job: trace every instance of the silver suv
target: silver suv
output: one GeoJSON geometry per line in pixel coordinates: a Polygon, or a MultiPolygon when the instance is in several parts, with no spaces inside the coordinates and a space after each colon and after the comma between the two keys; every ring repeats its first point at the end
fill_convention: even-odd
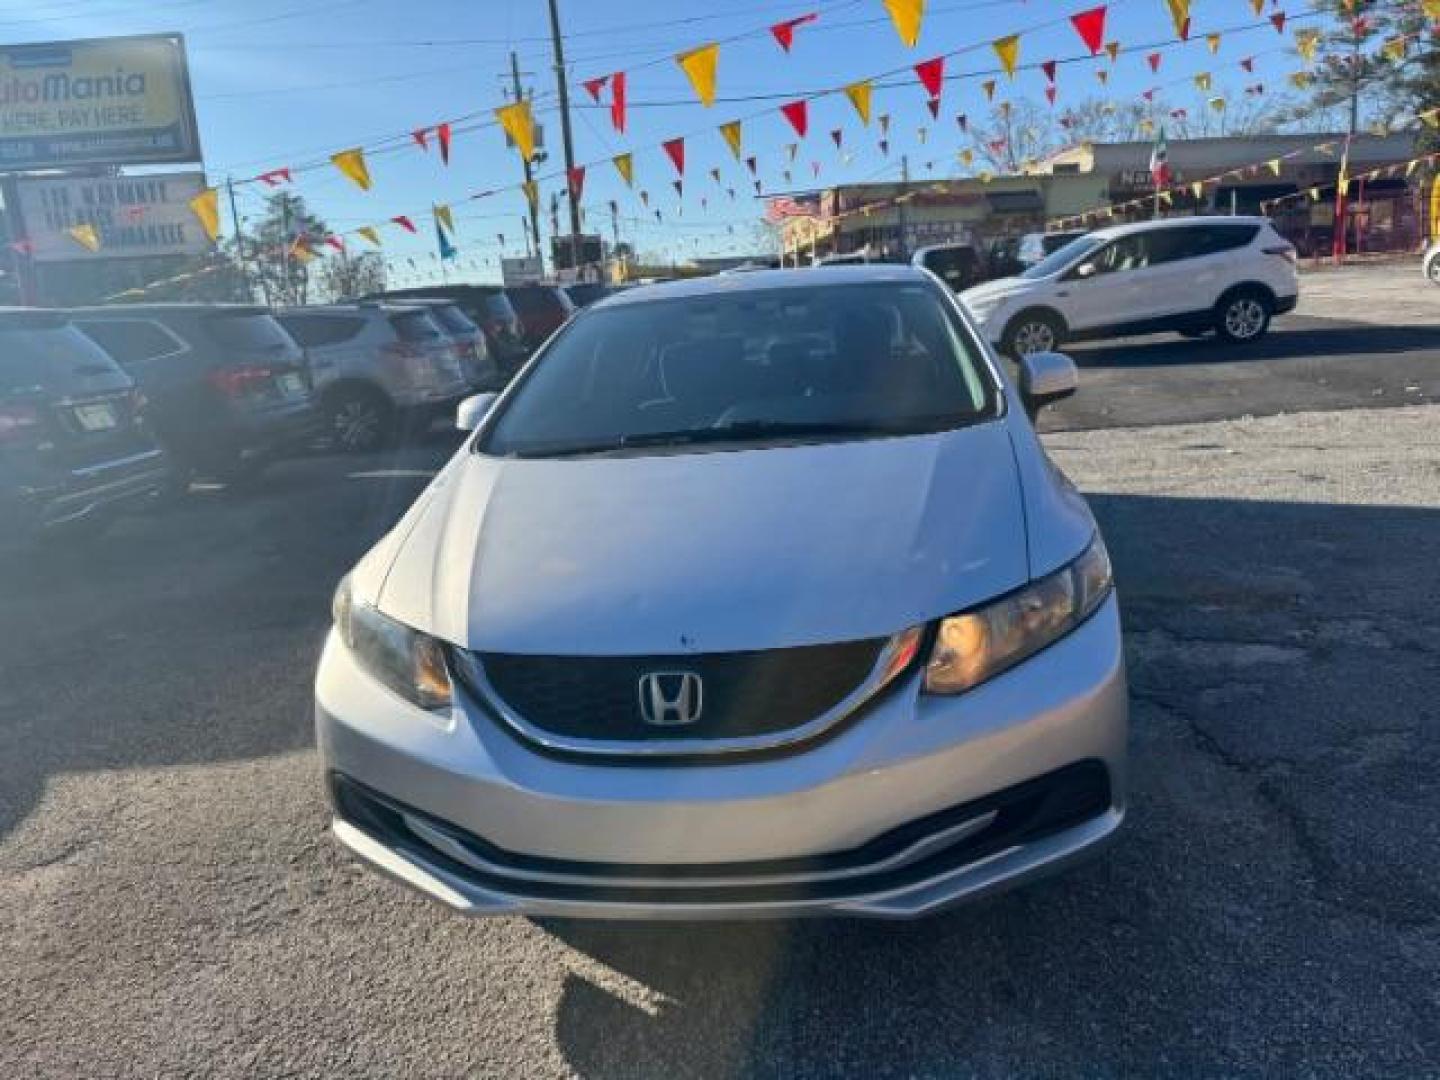
{"type": "Polygon", "coordinates": [[[312,306],[277,309],[276,317],[307,353],[316,396],[330,436],[339,447],[352,451],[373,451],[406,429],[423,428],[470,391],[453,341],[425,307],[362,302],[355,305],[312,306]]]}

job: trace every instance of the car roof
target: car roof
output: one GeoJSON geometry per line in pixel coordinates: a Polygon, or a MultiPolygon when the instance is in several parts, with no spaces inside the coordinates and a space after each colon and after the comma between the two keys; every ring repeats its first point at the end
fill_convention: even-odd
{"type": "Polygon", "coordinates": [[[175,302],[153,302],[137,304],[96,305],[65,309],[72,314],[126,316],[176,314],[195,314],[218,313],[237,315],[261,315],[270,313],[270,309],[261,305],[237,303],[175,302]]]}
{"type": "MultiPolygon", "coordinates": [[[[278,307],[274,310],[277,315],[297,315],[312,314],[344,316],[351,316],[365,312],[384,314],[421,310],[426,305],[419,300],[401,300],[396,302],[376,301],[368,301],[346,304],[301,305],[278,307]]],[[[441,301],[446,304],[454,301],[441,301]]]]}
{"type": "Polygon", "coordinates": [[[719,275],[638,286],[603,298],[589,309],[610,308],[646,302],[721,296],[789,288],[810,288],[834,285],[881,284],[933,284],[928,274],[907,264],[870,264],[826,265],[800,269],[764,269],[741,274],[719,275]]]}
{"type": "Polygon", "coordinates": [[[1104,241],[1144,232],[1189,228],[1220,223],[1235,223],[1258,226],[1269,224],[1270,219],[1266,217],[1252,216],[1207,215],[1201,216],[1161,219],[1123,224],[1096,230],[1088,235],[1104,241]]]}

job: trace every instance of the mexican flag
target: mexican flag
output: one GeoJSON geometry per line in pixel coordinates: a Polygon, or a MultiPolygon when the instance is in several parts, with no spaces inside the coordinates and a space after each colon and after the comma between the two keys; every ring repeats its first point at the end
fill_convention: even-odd
{"type": "Polygon", "coordinates": [[[1163,124],[1159,129],[1153,146],[1149,164],[1149,169],[1154,185],[1158,189],[1168,186],[1171,182],[1172,177],[1168,162],[1168,148],[1165,131],[1163,124]]]}

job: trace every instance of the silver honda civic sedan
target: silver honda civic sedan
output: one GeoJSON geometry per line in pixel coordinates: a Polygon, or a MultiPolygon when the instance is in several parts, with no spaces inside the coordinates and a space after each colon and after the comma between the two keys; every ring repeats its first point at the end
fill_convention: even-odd
{"type": "Polygon", "coordinates": [[[1055,870],[1098,848],[1124,818],[1127,697],[1119,618],[1108,556],[1088,506],[1040,448],[1029,417],[1075,388],[1075,367],[1058,353],[1028,356],[1012,383],[948,289],[924,270],[875,265],[740,274],[632,290],[593,305],[556,334],[501,396],[467,399],[458,421],[471,435],[401,520],[341,582],[316,683],[316,722],[337,839],[373,866],[466,914],[692,919],[829,914],[911,918],[1055,870]]]}

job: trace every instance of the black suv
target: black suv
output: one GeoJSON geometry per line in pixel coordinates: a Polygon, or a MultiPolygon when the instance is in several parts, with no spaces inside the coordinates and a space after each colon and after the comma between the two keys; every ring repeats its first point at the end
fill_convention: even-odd
{"type": "Polygon", "coordinates": [[[126,305],[72,310],[74,323],[114,358],[131,375],[150,402],[149,423],[161,445],[170,453],[180,479],[196,473],[229,482],[252,476],[277,455],[317,435],[319,419],[313,404],[310,375],[301,349],[264,306],[171,303],[126,305]]]}
{"type": "Polygon", "coordinates": [[[108,521],[114,511],[155,495],[166,482],[169,467],[144,427],[141,416],[143,401],[133,382],[105,353],[57,312],[0,308],[0,536],[10,542],[32,538],[42,531],[85,528],[108,521]]]}

